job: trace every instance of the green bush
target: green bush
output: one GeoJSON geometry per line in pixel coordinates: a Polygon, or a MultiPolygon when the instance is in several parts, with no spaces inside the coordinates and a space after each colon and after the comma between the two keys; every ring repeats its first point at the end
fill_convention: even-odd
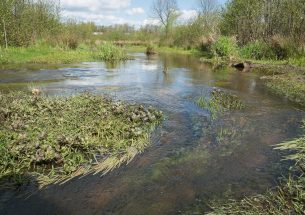
{"type": "Polygon", "coordinates": [[[127,56],[125,52],[119,47],[116,46],[111,43],[106,43],[100,46],[98,51],[96,55],[96,58],[100,60],[107,61],[112,61],[127,60],[127,56]]]}
{"type": "Polygon", "coordinates": [[[235,39],[234,39],[230,37],[222,36],[218,38],[214,44],[212,44],[212,49],[214,56],[221,57],[226,57],[235,56],[237,53],[237,45],[235,39]]]}
{"type": "Polygon", "coordinates": [[[255,42],[248,43],[248,44],[240,48],[240,56],[244,58],[251,59],[261,60],[264,59],[273,59],[277,56],[273,53],[273,50],[264,42],[259,41],[255,41],[255,42]]]}

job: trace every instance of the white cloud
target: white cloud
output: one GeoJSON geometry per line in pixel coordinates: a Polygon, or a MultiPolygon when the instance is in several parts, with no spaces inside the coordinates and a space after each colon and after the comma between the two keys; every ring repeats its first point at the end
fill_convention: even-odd
{"type": "MultiPolygon", "coordinates": [[[[126,23],[137,26],[150,24],[151,25],[160,25],[159,19],[149,18],[145,19],[145,12],[144,8],[140,7],[133,7],[132,0],[61,0],[61,6],[63,10],[62,14],[65,19],[70,18],[80,21],[91,21],[97,23],[95,24],[103,25],[122,24],[126,23]]],[[[196,17],[197,13],[195,10],[181,10],[180,13],[179,22],[183,22],[192,18],[196,17]]]]}
{"type": "Polygon", "coordinates": [[[63,9],[71,11],[82,11],[86,10],[91,11],[110,10],[116,10],[124,8],[126,8],[131,5],[131,0],[85,0],[87,1],[81,0],[61,0],[61,5],[63,9]]]}
{"type": "Polygon", "coordinates": [[[67,18],[71,18],[75,19],[79,21],[85,21],[83,22],[89,21],[94,22],[98,24],[102,24],[106,22],[112,24],[121,24],[126,22],[123,18],[112,15],[105,15],[92,13],[82,12],[65,11],[67,10],[63,11],[63,16],[67,18]]]}
{"type": "Polygon", "coordinates": [[[123,24],[127,23],[131,25],[139,26],[143,23],[143,19],[138,19],[134,17],[145,15],[145,10],[140,7],[132,7],[132,0],[61,0],[62,13],[64,20],[71,18],[80,21],[87,22],[89,21],[94,22],[99,25],[104,25],[123,24]],[[122,11],[126,11],[123,14],[122,11]]]}
{"type": "Polygon", "coordinates": [[[143,8],[139,7],[137,8],[133,8],[126,11],[127,14],[130,15],[141,14],[145,13],[145,10],[143,8]]]}
{"type": "Polygon", "coordinates": [[[160,21],[158,19],[150,18],[149,19],[145,19],[142,23],[142,25],[160,25],[160,21]]]}
{"type": "Polygon", "coordinates": [[[195,18],[198,14],[199,13],[195,10],[180,10],[180,14],[181,14],[179,18],[179,20],[184,21],[195,18]]]}

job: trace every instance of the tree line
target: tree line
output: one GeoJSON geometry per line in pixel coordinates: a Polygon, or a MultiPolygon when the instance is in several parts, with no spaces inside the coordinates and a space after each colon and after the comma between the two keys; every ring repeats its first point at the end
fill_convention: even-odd
{"type": "Polygon", "coordinates": [[[159,20],[159,25],[149,25],[136,28],[127,24],[106,27],[104,26],[98,26],[94,23],[80,23],[73,20],[63,21],[60,15],[60,0],[0,0],[0,44],[2,47],[7,46],[27,46],[33,44],[37,41],[42,39],[58,45],[65,45],[71,48],[77,47],[82,42],[97,40],[139,40],[157,43],[161,45],[176,46],[186,48],[199,48],[204,50],[208,49],[210,44],[216,40],[221,36],[225,36],[234,38],[239,46],[245,46],[248,44],[255,43],[250,48],[264,47],[266,50],[272,45],[278,52],[282,52],[283,46],[293,46],[297,49],[305,50],[305,0],[230,0],[224,5],[220,5],[217,0],[197,0],[197,16],[194,17],[182,23],[178,21],[181,14],[176,0],[154,0],[151,9],[151,14],[154,18],[159,20]],[[100,33],[95,36],[92,33],[97,31],[100,33]]]}

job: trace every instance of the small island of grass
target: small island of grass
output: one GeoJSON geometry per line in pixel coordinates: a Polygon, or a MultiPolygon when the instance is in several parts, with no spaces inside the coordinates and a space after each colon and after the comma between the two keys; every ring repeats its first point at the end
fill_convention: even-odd
{"type": "Polygon", "coordinates": [[[32,95],[20,92],[16,93],[0,94],[0,163],[0,176],[1,184],[23,184],[29,181],[37,181],[40,187],[53,183],[60,183],[75,177],[91,173],[104,174],[125,163],[130,161],[148,145],[150,133],[162,119],[162,113],[152,108],[146,108],[141,105],[130,105],[108,99],[101,96],[86,94],[69,97],[51,97],[41,96],[39,90],[34,90],[32,95]]]}

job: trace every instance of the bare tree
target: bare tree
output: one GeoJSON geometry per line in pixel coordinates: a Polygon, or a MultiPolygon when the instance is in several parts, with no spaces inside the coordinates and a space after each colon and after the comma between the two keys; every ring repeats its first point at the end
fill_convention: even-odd
{"type": "Polygon", "coordinates": [[[177,2],[176,0],[154,0],[152,8],[154,17],[158,19],[159,19],[160,23],[164,26],[165,30],[166,37],[167,39],[169,34],[172,26],[179,16],[177,2]]]}
{"type": "Polygon", "coordinates": [[[207,32],[212,33],[210,32],[215,32],[218,23],[219,17],[219,5],[218,0],[198,0],[199,11],[198,9],[198,11],[204,27],[207,32]]]}
{"type": "Polygon", "coordinates": [[[208,14],[217,12],[219,8],[219,5],[217,0],[198,0],[199,8],[199,10],[200,14],[204,15],[208,15],[208,14]]]}

